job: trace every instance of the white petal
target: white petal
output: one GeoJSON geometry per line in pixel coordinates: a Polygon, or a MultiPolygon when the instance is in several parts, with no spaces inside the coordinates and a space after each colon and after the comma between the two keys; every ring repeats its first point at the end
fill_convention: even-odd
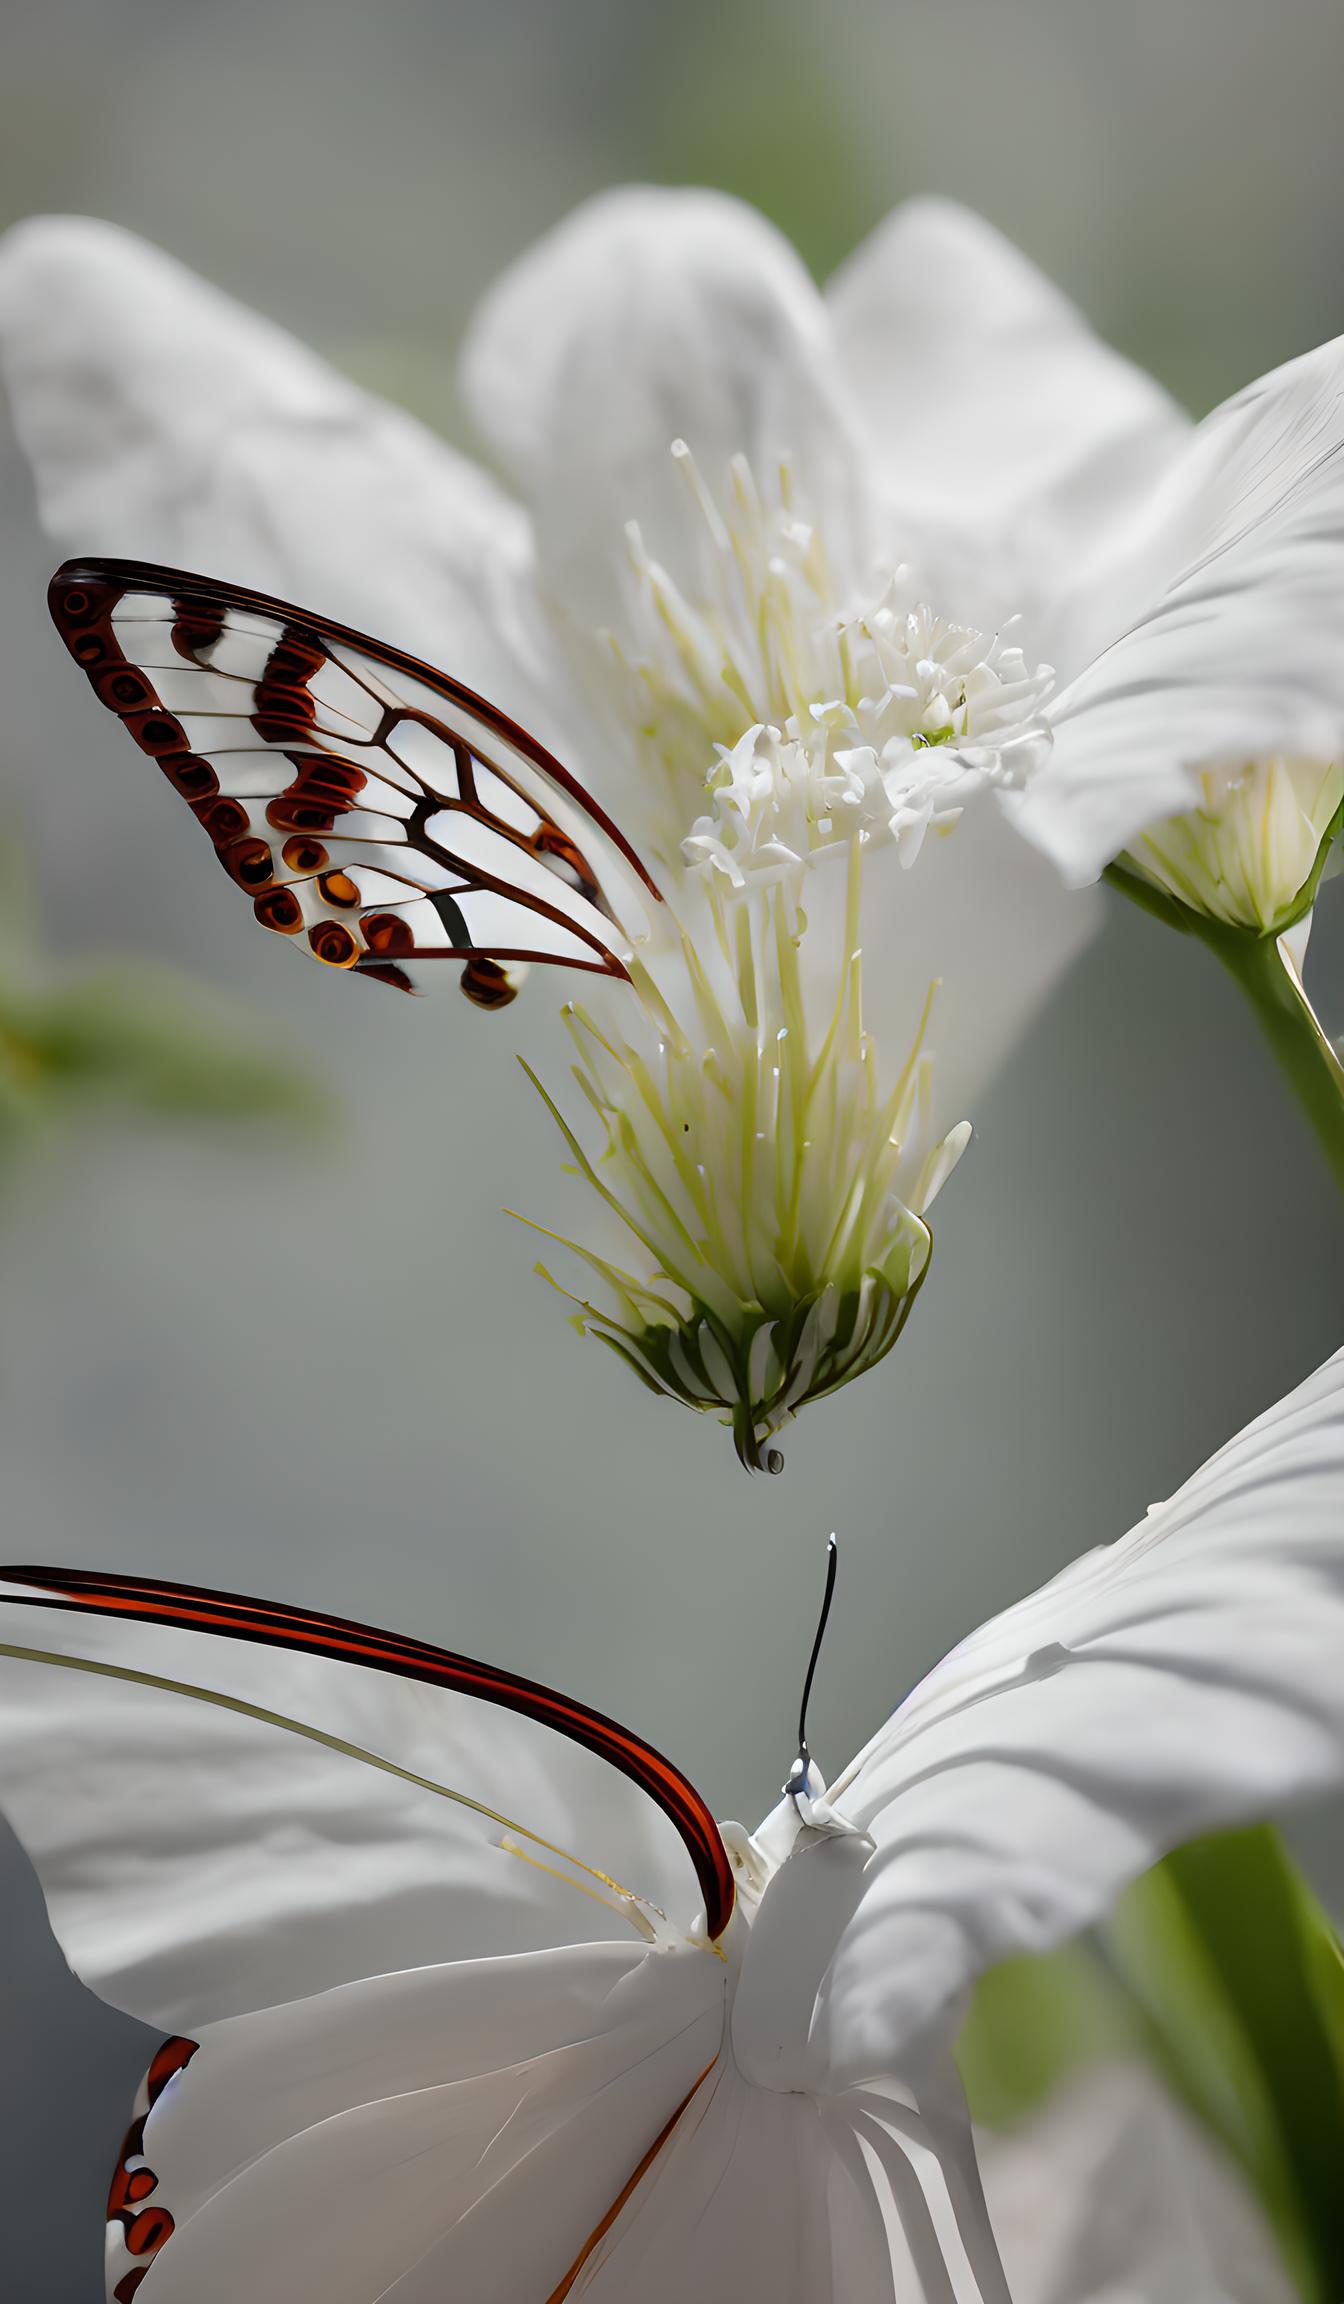
{"type": "MultiPolygon", "coordinates": [[[[794,2043],[781,2052],[834,2084],[900,2068],[912,2042],[983,1970],[1010,1953],[1055,1946],[1104,1912],[1122,1885],[1183,1840],[1339,1785],[1344,1758],[1344,1352],[1237,1438],[1124,1540],[1095,1551],[952,1651],[828,1791],[833,1806],[872,1835],[877,1852],[856,1872],[852,1843],[824,1843],[789,1861],[769,1887],[760,1915],[819,1980],[815,2005],[796,2014],[794,2043]]],[[[736,2028],[751,1979],[748,1966],[734,2019],[736,2028]]]]}
{"type": "Polygon", "coordinates": [[[1047,710],[1055,732],[1054,753],[1016,808],[1018,825],[1075,881],[1092,877],[1145,826],[1191,805],[1200,767],[1281,753],[1335,760],[1344,744],[1344,653],[1339,644],[1339,607],[1344,588],[1344,337],[1262,378],[1205,420],[1164,487],[1116,546],[1080,575],[1076,596],[1093,659],[1047,710]]]}
{"type": "Polygon", "coordinates": [[[1024,588],[1034,595],[1049,577],[1070,569],[1100,523],[1116,514],[1165,466],[1187,429],[1186,420],[1152,379],[1101,342],[1063,295],[990,225],[951,201],[924,197],[899,206],[847,261],[826,291],[846,376],[857,392],[883,482],[901,509],[990,539],[1009,534],[1024,588]]]}
{"type": "Polygon", "coordinates": [[[892,872],[890,856],[877,854],[865,868],[864,1013],[881,1047],[902,1059],[911,1045],[931,982],[938,983],[924,1046],[933,1054],[934,1138],[964,1118],[978,1120],[989,1085],[1007,1067],[1031,1024],[1099,926],[1102,901],[1097,893],[1066,890],[1056,873],[1019,840],[986,798],[969,806],[948,838],[926,841],[916,866],[903,876],[892,872]]]}
{"type": "Polygon", "coordinates": [[[753,209],[717,193],[639,188],[605,194],[578,210],[517,262],[487,296],[469,332],[463,359],[464,390],[479,424],[534,507],[543,571],[550,594],[566,609],[596,622],[612,620],[627,521],[639,521],[650,550],[682,580],[692,572],[683,546],[685,481],[674,469],[670,447],[684,438],[712,492],[722,500],[730,458],[744,453],[763,474],[787,454],[815,513],[824,513],[827,550],[842,557],[857,519],[852,421],[836,376],[829,324],[820,298],[795,253],[753,209]]]}
{"type": "Polygon", "coordinates": [[[157,560],[271,591],[426,656],[511,709],[525,709],[528,690],[519,669],[521,600],[529,551],[525,519],[493,482],[406,415],[355,388],[287,334],[201,281],[171,258],[111,224],[76,218],[39,218],[18,226],[0,242],[0,358],[18,432],[35,470],[41,514],[50,534],[67,550],[157,560]]]}
{"type": "MultiPolygon", "coordinates": [[[[563,1878],[564,1859],[492,1819],[277,1726],[162,1689],[14,1657],[0,1652],[0,1801],[38,1870],[56,1932],[75,1970],[109,2001],[172,2030],[193,2032],[202,2022],[383,1970],[605,1937],[629,1943],[635,1930],[602,1880],[563,1878]]],[[[698,1892],[671,1825],[636,1787],[593,1754],[498,1706],[351,1665],[181,1630],[28,1607],[2,1587],[0,1639],[11,1646],[86,1658],[199,1686],[298,1720],[480,1802],[664,1908],[693,1917],[698,1892]]]]}
{"type": "Polygon", "coordinates": [[[1023,2126],[1007,2135],[980,2134],[979,2153],[986,2194],[1016,2304],[1184,2304],[1292,2304],[1295,2291],[1246,2186],[1142,2065],[1104,2067],[1075,2081],[1023,2126]]]}

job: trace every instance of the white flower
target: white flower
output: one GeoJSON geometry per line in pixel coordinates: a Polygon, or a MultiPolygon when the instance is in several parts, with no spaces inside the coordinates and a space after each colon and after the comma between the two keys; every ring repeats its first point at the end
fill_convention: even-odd
{"type": "MultiPolygon", "coordinates": [[[[593,787],[654,865],[669,905],[635,971],[642,997],[598,991],[572,1017],[593,1114],[566,1123],[603,1197],[565,1219],[588,1269],[558,1273],[581,1316],[659,1386],[732,1420],[745,1461],[777,1460],[770,1436],[800,1404],[869,1366],[890,1346],[929,1258],[929,1204],[966,1140],[965,1113],[1090,925],[985,813],[983,793],[1019,789],[1044,750],[1049,668],[985,587],[978,544],[954,573],[926,560],[923,515],[887,505],[877,443],[866,437],[841,313],[831,316],[792,254],[751,211],[713,195],[641,192],[599,200],[513,270],[488,299],[466,345],[467,394],[524,504],[150,250],[106,226],[46,219],[16,229],[0,253],[0,355],[49,528],[78,549],[145,554],[261,585],[380,632],[444,665],[534,729],[593,787]]],[[[944,230],[937,210],[915,212],[919,232],[944,230]]]]}
{"type": "Polygon", "coordinates": [[[276,2304],[318,2293],[330,2304],[437,2304],[446,2293],[511,2304],[520,2296],[834,2304],[1007,2304],[950,2051],[968,1985],[1006,1954],[1054,1946],[1101,1915],[1122,1885],[1186,1837],[1335,1787],[1344,1773],[1344,1353],[1231,1443],[1119,1544],[1095,1551],[956,1648],[828,1785],[804,1752],[781,1802],[754,1835],[714,1823],[689,1783],[625,1729],[459,1657],[331,1619],[116,1577],[22,1569],[5,1585],[0,1673],[0,1800],[35,1860],[59,1937],[79,1974],[114,2003],[190,2037],[160,2060],[155,2101],[124,2147],[110,2240],[113,2293],[153,2260],[145,2304],[276,2304]]]}
{"type": "Polygon", "coordinates": [[[1159,484],[1139,497],[1129,520],[1103,535],[1078,572],[1075,613],[1060,659],[1073,674],[1050,704],[1053,755],[1021,807],[1020,826],[1076,880],[1118,858],[1199,915],[1256,934],[1277,934],[1309,917],[1316,884],[1344,802],[1344,674],[1337,642],[1341,544],[1344,540],[1344,339],[1337,339],[1248,387],[1200,424],[1159,484]]]}
{"type": "Polygon", "coordinates": [[[383,632],[493,696],[589,781],[656,867],[674,915],[641,958],[643,1002],[601,990],[577,1022],[596,1127],[574,1133],[605,1198],[568,1223],[599,1285],[580,1321],[667,1389],[730,1414],[748,1461],[763,1461],[776,1422],[814,1392],[794,1343],[824,1298],[855,1350],[830,1356],[817,1390],[871,1365],[867,1301],[928,1256],[927,1198],[904,1186],[912,1156],[878,1134],[917,1050],[927,1147],[948,1169],[975,1097],[1085,929],[994,820],[1000,810],[1076,882],[1116,860],[1187,906],[1262,936],[1304,924],[1344,788],[1344,656],[1336,634],[1344,539],[1344,353],[1330,345],[1270,376],[1195,428],[984,224],[942,201],[898,209],[821,294],[760,216],[716,194],[638,189],[598,198],[526,254],[485,299],[464,350],[466,395],[515,496],[156,254],[108,226],[45,219],[18,227],[0,250],[0,353],[48,525],[69,546],[201,565],[383,632]],[[828,1077],[815,1108],[862,1115],[821,1154],[832,1197],[801,1191],[788,1153],[771,1209],[748,1204],[759,1130],[749,1102],[783,1030],[800,1039],[786,986],[793,960],[738,978],[740,954],[793,941],[811,1049],[828,1077]],[[694,1065],[730,1085],[669,1203],[649,1164],[691,1126],[694,1065]],[[721,1238],[751,1241],[733,1308],[700,1283],[721,1238]],[[875,1217],[861,1264],[827,1262],[854,1199],[875,1217]],[[684,963],[689,946],[717,980],[707,1014],[684,963]],[[846,980],[861,943],[866,997],[861,1021],[846,980]],[[848,1051],[827,1030],[848,999],[856,1036],[848,1051]],[[864,863],[858,912],[848,856],[864,863]]]}
{"type": "MultiPolygon", "coordinates": [[[[905,1146],[884,1148],[876,1132],[918,1047],[927,1149],[955,1153],[965,1112],[1087,923],[1069,920],[993,821],[999,809],[1076,882],[1116,860],[1189,908],[1261,937],[1304,925],[1344,791],[1344,657],[1335,627],[1344,565],[1344,353],[1332,345],[1288,365],[1192,428],[1150,381],[1095,341],[1061,298],[983,224],[941,201],[903,207],[851,258],[823,297],[760,217],[719,195],[644,190],[597,199],[525,255],[487,297],[465,345],[465,390],[516,497],[155,254],[106,226],[42,220],[16,229],[0,254],[0,351],[49,526],[69,545],[201,564],[386,632],[496,697],[591,782],[657,869],[673,915],[641,958],[644,1002],[602,990],[577,1022],[598,1114],[580,1154],[611,1198],[565,1226],[612,1276],[584,1322],[685,1399],[728,1409],[750,1460],[760,1460],[777,1417],[811,1395],[788,1344],[760,1394],[748,1374],[761,1325],[803,1325],[828,1287],[845,1303],[836,1333],[861,1333],[861,1304],[927,1226],[905,1146]],[[833,1187],[796,1238],[792,1171],[765,1216],[747,1201],[758,1129],[746,1101],[705,1134],[704,1209],[689,1170],[654,1221],[648,1148],[684,1132],[692,1064],[735,1084],[767,1081],[780,1031],[799,1036],[786,985],[793,961],[738,978],[740,954],[790,939],[827,1107],[868,1115],[822,1158],[833,1187]],[[856,1100],[829,1028],[862,945],[866,1086],[856,1100]],[[754,1240],[731,1316],[697,1282],[720,1235],[754,1240]],[[827,1251],[853,1195],[882,1211],[861,1271],[831,1269],[827,1251]],[[684,963],[689,945],[715,980],[708,1014],[684,963]],[[947,985],[920,1037],[935,979],[947,985]],[[859,910],[848,857],[864,866],[859,910]]],[[[862,1343],[818,1388],[871,1363],[862,1343]]]]}

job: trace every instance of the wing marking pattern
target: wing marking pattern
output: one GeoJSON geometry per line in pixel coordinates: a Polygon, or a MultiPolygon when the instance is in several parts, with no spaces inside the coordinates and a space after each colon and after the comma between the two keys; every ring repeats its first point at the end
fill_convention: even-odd
{"type": "Polygon", "coordinates": [[[541,961],[624,978],[631,909],[658,889],[614,825],[553,756],[497,709],[433,668],[350,629],[258,593],[145,563],[72,560],[53,577],[48,598],[59,635],[98,696],[186,801],[264,927],[304,943],[320,961],[411,992],[422,988],[412,967],[441,960],[463,961],[461,988],[480,1006],[506,1005],[528,964],[541,961]]]}

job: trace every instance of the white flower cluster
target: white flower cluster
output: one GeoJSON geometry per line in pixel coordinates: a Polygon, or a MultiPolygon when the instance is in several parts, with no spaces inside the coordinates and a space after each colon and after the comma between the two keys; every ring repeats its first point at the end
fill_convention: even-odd
{"type": "Polygon", "coordinates": [[[856,609],[842,597],[819,526],[803,515],[788,466],[779,468],[773,495],[760,484],[744,456],[733,458],[726,507],[718,506],[685,442],[671,450],[688,492],[688,540],[695,581],[679,582],[649,551],[638,525],[628,527],[627,637],[604,635],[617,670],[616,712],[649,765],[661,773],[667,805],[666,845],[676,852],[690,807],[708,789],[711,813],[692,827],[693,861],[722,862],[722,855],[766,855],[776,841],[801,859],[849,838],[895,839],[911,863],[929,823],[951,824],[970,795],[991,783],[1019,786],[1050,747],[1042,710],[1054,682],[1049,666],[1031,667],[1008,631],[986,634],[935,613],[906,566],[880,573],[866,588],[869,603],[856,609]]]}
{"type": "Polygon", "coordinates": [[[1017,645],[946,621],[915,597],[906,570],[890,578],[876,607],[836,626],[847,691],[790,714],[782,728],[758,722],[726,749],[709,780],[710,807],[682,844],[686,861],[719,871],[738,890],[755,878],[798,877],[811,858],[859,840],[866,848],[894,841],[902,866],[913,866],[930,828],[945,833],[957,822],[967,801],[990,786],[1019,788],[1049,747],[1049,734],[1038,714],[1053,681],[1049,667],[1030,669],[1017,645]]]}
{"type": "MultiPolygon", "coordinates": [[[[582,1007],[565,1011],[578,1056],[574,1074],[601,1129],[601,1147],[592,1158],[552,1103],[579,1173],[604,1203],[611,1249],[565,1240],[600,1284],[601,1302],[562,1287],[576,1307],[575,1326],[608,1342],[650,1386],[731,1423],[739,1458],[748,1469],[781,1469],[782,1457],[768,1442],[805,1401],[824,1396],[885,1357],[900,1333],[932,1253],[926,1213],[971,1137],[968,1122],[936,1141],[929,1114],[932,1060],[922,1047],[932,994],[915,1040],[895,1080],[884,1085],[880,1053],[863,1024],[861,963],[856,937],[860,876],[858,847],[850,847],[849,901],[839,937],[824,944],[836,991],[830,1014],[813,1018],[801,964],[804,939],[784,889],[771,888],[729,915],[713,889],[697,937],[685,936],[671,966],[632,965],[642,1014],[625,1005],[602,1026],[582,1007]],[[679,986],[681,1016],[664,999],[659,982],[679,986]]],[[[820,974],[819,927],[807,954],[820,974]]]]}
{"type": "Polygon", "coordinates": [[[691,514],[676,579],[630,526],[625,637],[606,634],[620,737],[635,746],[656,790],[666,928],[631,966],[643,1006],[568,1011],[580,1059],[575,1073],[602,1135],[592,1158],[562,1120],[579,1171],[621,1226],[609,1248],[568,1242],[602,1284],[600,1303],[575,1294],[578,1326],[610,1343],[651,1385],[731,1421],[742,1461],[779,1468],[768,1440],[798,1407],[876,1364],[898,1336],[931,1253],[925,1212],[970,1136],[966,1121],[941,1136],[929,1123],[931,1063],[921,1025],[914,1047],[880,1048],[864,1022],[860,992],[863,865],[869,850],[888,846],[908,869],[930,831],[949,832],[969,800],[992,785],[1018,785],[1049,740],[1039,714],[1053,675],[1030,668],[1015,641],[947,621],[923,602],[905,568],[874,581],[863,609],[844,608],[818,524],[806,517],[786,468],[771,494],[738,455],[722,510],[683,442],[673,448],[691,514]],[[806,876],[826,859],[843,881],[843,915],[804,900],[806,876]]]}

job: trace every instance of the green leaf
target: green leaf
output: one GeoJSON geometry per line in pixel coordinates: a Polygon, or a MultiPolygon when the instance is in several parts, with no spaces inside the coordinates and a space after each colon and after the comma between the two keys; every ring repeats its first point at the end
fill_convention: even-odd
{"type": "Polygon", "coordinates": [[[1271,1827],[1203,1839],[1175,1852],[1127,1891],[1104,1929],[1051,1955],[1007,1962],[980,1981],[956,2050],[974,2117],[1002,2129],[1024,2118],[1078,2068],[1127,2055],[1146,2055],[1190,2112],[1240,2166],[1273,2229],[1304,2304],[1341,2304],[1344,2278],[1344,1957],[1334,1930],[1271,1827]]]}
{"type": "Polygon", "coordinates": [[[1125,1896],[1104,1936],[1118,1975],[1146,2014],[1160,2060],[1185,2102],[1239,2159],[1269,2216],[1308,2304],[1339,2304],[1344,2286],[1344,1964],[1334,1930],[1273,1830],[1264,1828],[1193,1842],[1148,1874],[1125,1896]]]}
{"type": "Polygon", "coordinates": [[[322,1116],[324,1102],[306,1075],[278,1051],[256,1044],[251,1028],[232,1006],[169,971],[108,967],[65,984],[36,990],[0,980],[0,1136],[12,1137],[70,1108],[95,1103],[187,1119],[264,1119],[312,1123],[322,1116]]]}
{"type": "Polygon", "coordinates": [[[1046,1956],[1025,1956],[1004,1962],[979,1981],[955,2051],[972,2114],[983,2125],[1007,2130],[1042,2104],[1074,2073],[1083,2067],[1146,2051],[1145,2030],[1129,1996],[1110,1974],[1094,1946],[1080,1940],[1046,1956]]]}

